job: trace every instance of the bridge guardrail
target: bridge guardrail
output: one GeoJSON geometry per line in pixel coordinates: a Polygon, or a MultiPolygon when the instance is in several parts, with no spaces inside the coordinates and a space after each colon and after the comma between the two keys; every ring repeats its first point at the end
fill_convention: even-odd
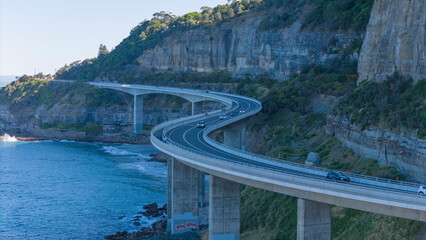
{"type": "MultiPolygon", "coordinates": [[[[372,196],[376,197],[380,196],[384,200],[390,200],[384,197],[389,197],[389,193],[393,194],[393,200],[400,202],[403,200],[411,202],[418,204],[425,204],[425,198],[416,194],[412,193],[404,193],[405,199],[401,199],[401,192],[390,188],[379,187],[371,186],[367,186],[357,183],[340,182],[337,184],[333,185],[333,190],[347,191],[353,194],[361,194],[365,196],[372,196]],[[367,192],[358,190],[355,188],[348,189],[351,187],[355,187],[367,190],[367,192]],[[379,193],[388,193],[384,195],[379,193]],[[365,194],[368,192],[369,194],[365,194]]],[[[327,180],[324,178],[301,174],[283,169],[278,170],[274,169],[274,170],[251,164],[224,158],[211,154],[198,150],[184,146],[169,139],[168,138],[165,144],[176,147],[184,151],[195,154],[229,163],[230,162],[234,164],[235,171],[241,171],[241,169],[248,170],[245,168],[237,167],[242,165],[249,167],[265,170],[268,172],[262,171],[257,171],[256,174],[265,173],[261,176],[266,177],[275,176],[277,172],[299,177],[305,178],[312,179],[326,183],[334,182],[338,182],[334,180],[327,180]]],[[[211,162],[212,165],[216,166],[220,166],[218,162],[211,162]]],[[[232,170],[226,165],[222,167],[228,170],[232,170]]],[[[155,138],[156,144],[157,146],[158,144],[159,139],[155,138]]],[[[278,176],[277,179],[281,179],[278,176]]]]}

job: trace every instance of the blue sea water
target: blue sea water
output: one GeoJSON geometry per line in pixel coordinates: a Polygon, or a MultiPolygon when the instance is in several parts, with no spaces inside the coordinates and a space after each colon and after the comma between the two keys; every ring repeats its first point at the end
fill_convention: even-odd
{"type": "MultiPolygon", "coordinates": [[[[148,154],[158,152],[151,146],[138,146],[122,144],[100,144],[69,142],[0,142],[0,239],[103,239],[104,235],[113,234],[117,231],[127,231],[136,230],[140,228],[132,225],[132,218],[141,210],[143,205],[156,202],[160,205],[166,203],[167,178],[167,169],[165,164],[156,162],[148,161],[148,154]],[[127,216],[119,220],[119,216],[127,216]]],[[[147,225],[154,220],[142,218],[142,226],[147,225]]]]}

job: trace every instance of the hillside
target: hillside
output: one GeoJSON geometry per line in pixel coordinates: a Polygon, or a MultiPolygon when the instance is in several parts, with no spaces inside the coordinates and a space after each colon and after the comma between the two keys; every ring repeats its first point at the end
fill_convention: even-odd
{"type": "Polygon", "coordinates": [[[164,12],[156,13],[151,20],[143,22],[131,30],[129,36],[120,43],[111,53],[94,58],[74,63],[59,70],[56,77],[62,79],[82,79],[86,80],[105,79],[120,81],[127,79],[137,79],[153,71],[168,72],[211,72],[224,70],[228,71],[234,76],[243,77],[268,73],[280,80],[288,79],[291,75],[299,73],[303,66],[315,63],[330,65],[338,56],[338,49],[342,49],[364,33],[373,0],[348,0],[344,1],[306,0],[301,1],[291,0],[243,0],[212,8],[204,8],[201,13],[189,13],[179,18],[164,12]]]}
{"type": "MultiPolygon", "coordinates": [[[[256,98],[262,102],[263,111],[251,119],[247,128],[247,150],[282,159],[303,163],[309,151],[320,153],[320,166],[335,169],[388,178],[421,182],[426,181],[424,166],[426,158],[426,78],[415,69],[422,69],[423,61],[413,62],[413,69],[397,68],[383,74],[379,70],[398,65],[405,57],[393,56],[374,67],[372,62],[382,58],[377,54],[399,38],[408,46],[403,34],[383,38],[387,43],[371,37],[382,29],[401,30],[406,21],[416,23],[411,25],[410,31],[419,26],[414,13],[404,18],[391,19],[399,4],[390,0],[243,0],[211,9],[205,7],[201,13],[191,13],[178,17],[162,12],[136,26],[124,40],[110,53],[65,66],[56,73],[56,78],[78,80],[73,83],[50,82],[24,77],[0,90],[0,134],[6,131],[27,137],[41,132],[47,138],[51,130],[65,136],[69,130],[80,133],[81,138],[103,141],[108,136],[128,136],[121,141],[133,141],[132,125],[133,99],[125,94],[85,86],[86,80],[109,81],[206,89],[235,93],[256,98]],[[387,21],[370,21],[380,16],[387,21]],[[373,66],[367,72],[364,66],[373,66]],[[369,81],[361,81],[368,75],[369,81]]],[[[242,239],[296,239],[296,198],[243,186],[242,191],[242,239]]],[[[336,207],[333,207],[333,239],[419,239],[423,223],[336,207]]],[[[190,105],[177,97],[152,96],[144,99],[146,134],[154,124],[189,114],[190,105]]],[[[403,8],[418,13],[425,10],[412,7],[420,0],[414,0],[411,7],[403,4],[403,8]]],[[[222,140],[221,132],[217,132],[215,138],[222,140]]],[[[206,108],[215,107],[207,104],[206,108]]]]}

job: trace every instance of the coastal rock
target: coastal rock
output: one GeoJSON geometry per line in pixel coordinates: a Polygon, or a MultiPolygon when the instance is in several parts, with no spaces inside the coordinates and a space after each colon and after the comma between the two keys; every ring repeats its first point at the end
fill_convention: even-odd
{"type": "Polygon", "coordinates": [[[354,34],[349,34],[326,32],[309,32],[300,30],[302,23],[299,19],[292,26],[275,31],[261,31],[258,27],[264,16],[251,16],[243,19],[238,18],[213,26],[199,27],[165,37],[151,49],[145,50],[137,59],[140,71],[153,71],[198,72],[211,72],[225,70],[229,71],[235,76],[257,75],[267,73],[279,80],[286,80],[292,75],[300,73],[303,66],[312,64],[327,65],[337,58],[337,54],[328,53],[330,39],[336,41],[336,47],[342,49],[358,36],[354,34]]]}
{"type": "Polygon", "coordinates": [[[133,225],[136,226],[141,226],[141,223],[137,222],[133,222],[133,225]]]}
{"type": "Polygon", "coordinates": [[[116,234],[112,235],[108,235],[104,237],[105,239],[112,240],[127,240],[128,238],[128,232],[126,231],[122,231],[124,232],[117,232],[116,234]]]}
{"type": "Polygon", "coordinates": [[[167,219],[163,219],[163,220],[158,221],[152,224],[152,228],[155,233],[159,233],[166,232],[167,228],[167,219]]]}
{"type": "Polygon", "coordinates": [[[426,163],[426,140],[419,139],[413,136],[405,136],[402,134],[398,135],[389,131],[373,128],[361,130],[359,126],[352,124],[345,116],[337,116],[327,115],[326,129],[328,134],[333,134],[346,146],[351,149],[357,154],[365,158],[377,159],[380,164],[384,164],[395,167],[405,175],[407,176],[409,180],[414,180],[422,183],[426,183],[426,173],[425,169],[426,163]]]}
{"type": "Polygon", "coordinates": [[[158,213],[158,207],[157,203],[151,203],[153,204],[144,205],[143,207],[146,211],[145,213],[149,216],[151,216],[157,213],[158,213]]]}
{"type": "Polygon", "coordinates": [[[167,156],[166,154],[162,152],[157,152],[159,153],[151,154],[150,155],[151,159],[148,160],[150,161],[160,162],[163,163],[167,163],[167,156]]]}
{"type": "Polygon", "coordinates": [[[306,161],[305,162],[306,165],[313,166],[318,166],[319,164],[320,159],[320,155],[319,154],[314,152],[310,152],[307,157],[306,161]]]}
{"type": "Polygon", "coordinates": [[[381,81],[385,80],[387,76],[392,74],[397,71],[403,74],[411,77],[416,81],[426,77],[425,39],[426,22],[425,18],[426,14],[426,4],[424,0],[397,0],[375,0],[368,25],[367,30],[360,54],[358,67],[359,77],[359,81],[366,79],[381,81]]]}

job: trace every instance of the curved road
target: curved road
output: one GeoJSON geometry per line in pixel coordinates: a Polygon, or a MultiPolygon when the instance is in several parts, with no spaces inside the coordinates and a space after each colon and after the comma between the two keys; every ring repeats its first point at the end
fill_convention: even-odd
{"type": "MultiPolygon", "coordinates": [[[[211,132],[255,114],[261,110],[261,105],[259,101],[245,97],[221,93],[187,89],[168,88],[156,87],[174,95],[181,91],[186,95],[202,96],[209,99],[213,99],[226,104],[228,118],[224,120],[219,120],[219,115],[224,114],[220,110],[211,112],[207,116],[201,114],[160,124],[152,129],[151,141],[155,147],[182,162],[201,171],[233,181],[252,186],[310,200],[351,208],[421,221],[426,221],[426,197],[417,195],[418,184],[377,178],[349,173],[347,173],[351,179],[350,183],[326,180],[325,175],[332,170],[315,167],[311,167],[282,160],[268,158],[228,147],[214,141],[206,135],[211,132]],[[205,129],[196,127],[197,122],[201,120],[205,121],[207,127],[205,129]],[[236,115],[230,116],[233,111],[236,115]]],[[[95,83],[94,85],[133,93],[139,89],[145,94],[153,86],[110,84],[95,83]]]]}

